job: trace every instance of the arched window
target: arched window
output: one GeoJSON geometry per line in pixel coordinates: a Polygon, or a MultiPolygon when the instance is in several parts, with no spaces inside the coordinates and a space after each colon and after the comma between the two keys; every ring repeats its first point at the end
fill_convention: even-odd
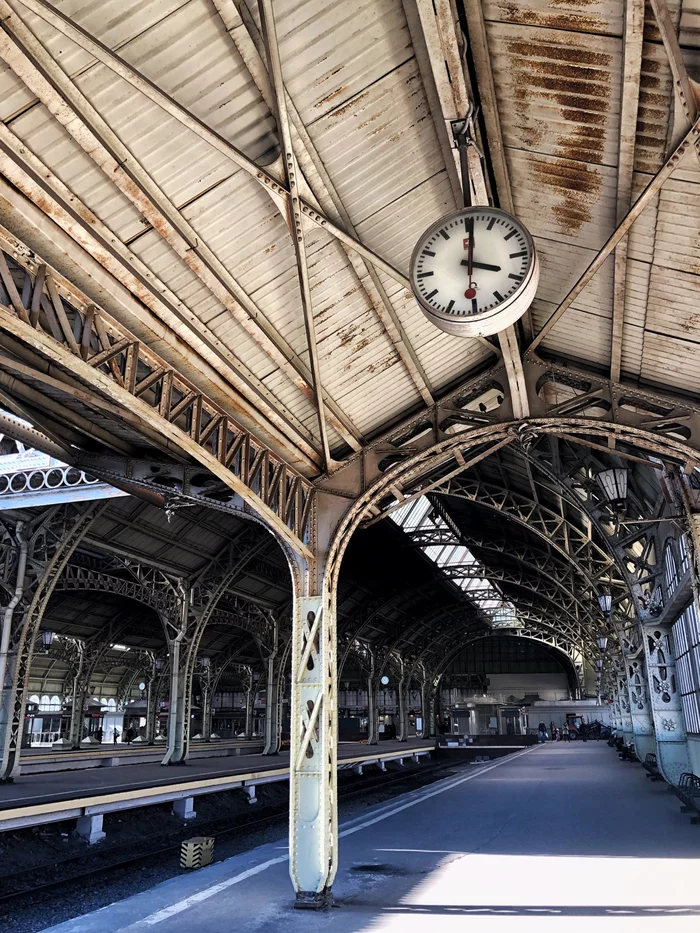
{"type": "Polygon", "coordinates": [[[685,535],[682,535],[678,540],[680,559],[680,574],[683,575],[688,570],[689,564],[689,554],[687,544],[687,540],[685,535]]]}
{"type": "Polygon", "coordinates": [[[665,578],[668,595],[672,595],[676,588],[678,583],[678,570],[676,561],[670,541],[666,543],[664,550],[664,560],[665,578]]]}

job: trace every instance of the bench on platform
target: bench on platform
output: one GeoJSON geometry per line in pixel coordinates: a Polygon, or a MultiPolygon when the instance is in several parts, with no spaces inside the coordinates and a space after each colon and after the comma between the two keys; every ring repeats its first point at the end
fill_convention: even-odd
{"type": "Polygon", "coordinates": [[[691,823],[700,824],[700,777],[690,772],[682,773],[678,784],[674,789],[677,796],[682,803],[681,812],[686,813],[693,813],[696,815],[691,817],[691,823]]]}
{"type": "Polygon", "coordinates": [[[653,781],[662,781],[664,779],[658,767],[658,763],[656,754],[651,752],[646,754],[645,758],[642,764],[647,773],[646,776],[653,781]]]}

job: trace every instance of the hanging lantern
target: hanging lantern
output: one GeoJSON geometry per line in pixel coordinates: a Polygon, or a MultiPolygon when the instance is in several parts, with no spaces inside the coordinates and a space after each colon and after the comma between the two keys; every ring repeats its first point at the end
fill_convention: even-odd
{"type": "Polygon", "coordinates": [[[607,648],[608,638],[605,636],[600,636],[596,638],[596,643],[599,650],[603,655],[607,648]]]}
{"type": "Polygon", "coordinates": [[[156,658],[155,661],[155,668],[158,672],[162,671],[164,664],[164,659],[162,658],[156,658]]]}
{"type": "Polygon", "coordinates": [[[628,470],[625,468],[612,468],[600,472],[596,474],[596,478],[612,508],[615,513],[623,513],[625,509],[627,494],[627,486],[628,470]]]}
{"type": "Polygon", "coordinates": [[[608,593],[600,593],[597,598],[602,614],[607,617],[611,615],[612,607],[612,596],[608,593]]]}
{"type": "Polygon", "coordinates": [[[206,670],[210,667],[211,661],[210,657],[200,657],[198,662],[202,669],[206,670]]]}
{"type": "Polygon", "coordinates": [[[600,675],[601,671],[602,673],[603,667],[603,663],[604,663],[602,658],[597,658],[595,661],[596,668],[600,675]]]}
{"type": "Polygon", "coordinates": [[[52,644],[54,632],[46,630],[42,630],[41,632],[42,644],[47,651],[52,644]]]}

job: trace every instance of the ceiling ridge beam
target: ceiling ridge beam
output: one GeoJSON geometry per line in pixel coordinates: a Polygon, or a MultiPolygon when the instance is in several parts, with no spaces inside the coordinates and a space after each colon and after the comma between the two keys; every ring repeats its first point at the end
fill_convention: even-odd
{"type": "Polygon", "coordinates": [[[300,207],[299,170],[293,147],[278,40],[271,0],[259,0],[258,7],[261,19],[275,103],[275,111],[282,144],[282,158],[288,192],[285,198],[286,219],[294,248],[302,309],[305,327],[320,433],[327,473],[332,464],[332,460],[328,438],[320,362],[316,335],[304,230],[304,222],[300,207]]]}

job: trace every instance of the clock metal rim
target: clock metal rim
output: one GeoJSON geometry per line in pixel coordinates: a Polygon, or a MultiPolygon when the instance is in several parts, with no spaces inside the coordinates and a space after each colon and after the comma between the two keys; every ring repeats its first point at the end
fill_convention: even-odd
{"type": "Polygon", "coordinates": [[[517,217],[502,209],[483,204],[453,211],[444,215],[424,230],[413,249],[409,270],[411,290],[422,310],[433,324],[445,332],[459,336],[487,336],[499,332],[519,320],[534,300],[539,280],[539,261],[533,239],[527,227],[517,217]],[[516,291],[506,300],[490,310],[468,315],[453,315],[439,311],[424,301],[415,286],[415,270],[418,258],[428,238],[447,223],[457,218],[479,213],[490,213],[515,222],[523,232],[530,251],[530,260],[524,279],[516,291]]]}

